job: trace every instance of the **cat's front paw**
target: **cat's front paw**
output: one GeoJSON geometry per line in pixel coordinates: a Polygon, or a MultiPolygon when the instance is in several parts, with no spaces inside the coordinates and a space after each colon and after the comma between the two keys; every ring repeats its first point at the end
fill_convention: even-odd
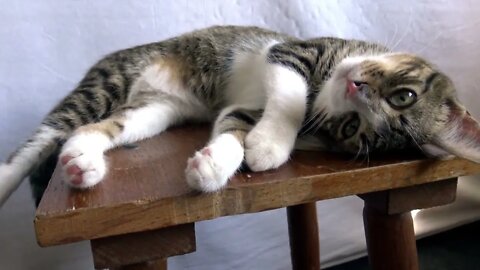
{"type": "Polygon", "coordinates": [[[243,148],[236,138],[230,134],[222,134],[211,142],[210,144],[201,150],[196,152],[188,161],[187,167],[185,171],[187,182],[189,186],[197,190],[207,192],[211,192],[219,190],[226,185],[229,179],[236,171],[240,166],[243,160],[243,148]]]}
{"type": "Polygon", "coordinates": [[[94,147],[97,143],[95,136],[83,135],[75,136],[66,142],[59,157],[65,182],[69,185],[76,188],[88,188],[93,186],[100,182],[106,174],[107,168],[102,149],[101,147],[94,147]]]}
{"type": "Polygon", "coordinates": [[[287,138],[279,134],[273,134],[270,132],[262,132],[254,129],[247,136],[245,140],[245,159],[247,164],[252,171],[263,171],[277,168],[283,164],[288,160],[293,144],[290,138],[287,138]]]}

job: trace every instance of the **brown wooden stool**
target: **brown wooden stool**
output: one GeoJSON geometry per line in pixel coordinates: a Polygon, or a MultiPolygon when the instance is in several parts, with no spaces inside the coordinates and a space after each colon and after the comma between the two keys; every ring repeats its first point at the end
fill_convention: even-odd
{"type": "Polygon", "coordinates": [[[225,216],[263,211],[271,209],[287,207],[293,269],[319,269],[319,245],[315,201],[360,194],[365,201],[364,219],[369,255],[373,269],[417,269],[418,265],[410,210],[435,206],[452,202],[455,197],[456,177],[480,172],[480,165],[462,159],[442,160],[430,160],[412,155],[392,155],[374,159],[368,164],[361,162],[352,162],[351,158],[332,154],[300,151],[293,154],[291,161],[277,170],[259,173],[241,173],[233,178],[226,189],[216,193],[204,194],[192,191],[183,179],[187,158],[204,145],[208,138],[208,128],[192,126],[172,129],[156,137],[143,141],[135,148],[122,148],[111,151],[107,155],[110,170],[104,181],[93,189],[82,191],[72,190],[64,184],[57,169],[36,212],[35,225],[38,243],[42,246],[51,246],[86,240],[91,240],[95,269],[166,269],[166,258],[195,251],[195,239],[194,222],[225,216]]]}

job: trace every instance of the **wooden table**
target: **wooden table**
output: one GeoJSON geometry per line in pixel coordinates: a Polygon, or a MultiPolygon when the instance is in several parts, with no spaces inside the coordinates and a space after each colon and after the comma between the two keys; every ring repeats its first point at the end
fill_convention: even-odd
{"type": "Polygon", "coordinates": [[[202,194],[192,191],[183,180],[187,157],[204,145],[208,138],[208,129],[204,127],[184,127],[170,130],[154,138],[138,143],[136,147],[127,147],[108,152],[107,157],[110,170],[104,181],[91,190],[81,191],[72,190],[63,184],[60,174],[56,171],[36,212],[35,225],[38,243],[42,246],[52,246],[90,239],[95,268],[126,269],[166,269],[166,259],[171,256],[192,252],[196,250],[194,222],[230,215],[258,212],[287,206],[292,263],[294,269],[319,269],[319,245],[315,201],[359,194],[365,201],[364,218],[370,261],[373,269],[418,269],[413,223],[409,210],[451,203],[455,199],[456,177],[480,172],[480,165],[460,159],[444,161],[423,159],[415,155],[405,155],[371,158],[369,162],[363,161],[354,162],[350,157],[314,152],[296,152],[289,163],[276,170],[259,173],[244,172],[233,178],[226,189],[216,193],[202,194]]]}

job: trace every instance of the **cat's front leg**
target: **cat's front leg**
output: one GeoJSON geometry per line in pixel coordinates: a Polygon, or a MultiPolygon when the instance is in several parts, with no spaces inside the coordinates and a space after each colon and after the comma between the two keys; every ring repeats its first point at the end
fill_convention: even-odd
{"type": "Polygon", "coordinates": [[[289,68],[278,64],[268,64],[264,81],[267,98],[264,114],[259,122],[247,136],[245,140],[245,156],[246,162],[250,169],[254,171],[262,171],[276,168],[287,161],[294,146],[297,135],[303,121],[306,110],[307,86],[305,79],[296,72],[289,68]]]}
{"type": "Polygon", "coordinates": [[[212,134],[212,138],[208,144],[202,149],[198,151],[188,160],[188,164],[185,171],[188,184],[194,189],[206,192],[216,191],[224,187],[227,183],[230,177],[232,177],[241,165],[244,158],[244,140],[247,133],[259,119],[262,111],[258,109],[250,109],[240,106],[234,106],[225,108],[216,120],[212,134]]]}

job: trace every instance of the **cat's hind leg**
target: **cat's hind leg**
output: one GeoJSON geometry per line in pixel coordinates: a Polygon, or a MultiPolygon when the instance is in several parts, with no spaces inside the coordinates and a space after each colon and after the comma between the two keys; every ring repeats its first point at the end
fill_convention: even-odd
{"type": "Polygon", "coordinates": [[[218,117],[214,125],[214,129],[209,143],[202,149],[198,151],[188,160],[188,164],[185,173],[188,184],[194,189],[206,192],[211,192],[216,191],[224,187],[227,183],[229,178],[235,174],[242,164],[244,157],[244,139],[247,134],[253,127],[261,115],[262,111],[253,109],[247,109],[237,106],[231,106],[223,110],[218,117]]]}
{"type": "Polygon", "coordinates": [[[93,186],[102,180],[107,171],[107,165],[104,156],[104,152],[116,146],[141,140],[155,135],[161,132],[170,126],[188,117],[185,111],[181,110],[185,107],[181,100],[174,97],[163,97],[160,99],[145,99],[141,98],[128,103],[108,118],[99,122],[83,126],[76,130],[63,146],[59,159],[62,166],[65,180],[69,185],[79,188],[87,188],[93,186]]]}

